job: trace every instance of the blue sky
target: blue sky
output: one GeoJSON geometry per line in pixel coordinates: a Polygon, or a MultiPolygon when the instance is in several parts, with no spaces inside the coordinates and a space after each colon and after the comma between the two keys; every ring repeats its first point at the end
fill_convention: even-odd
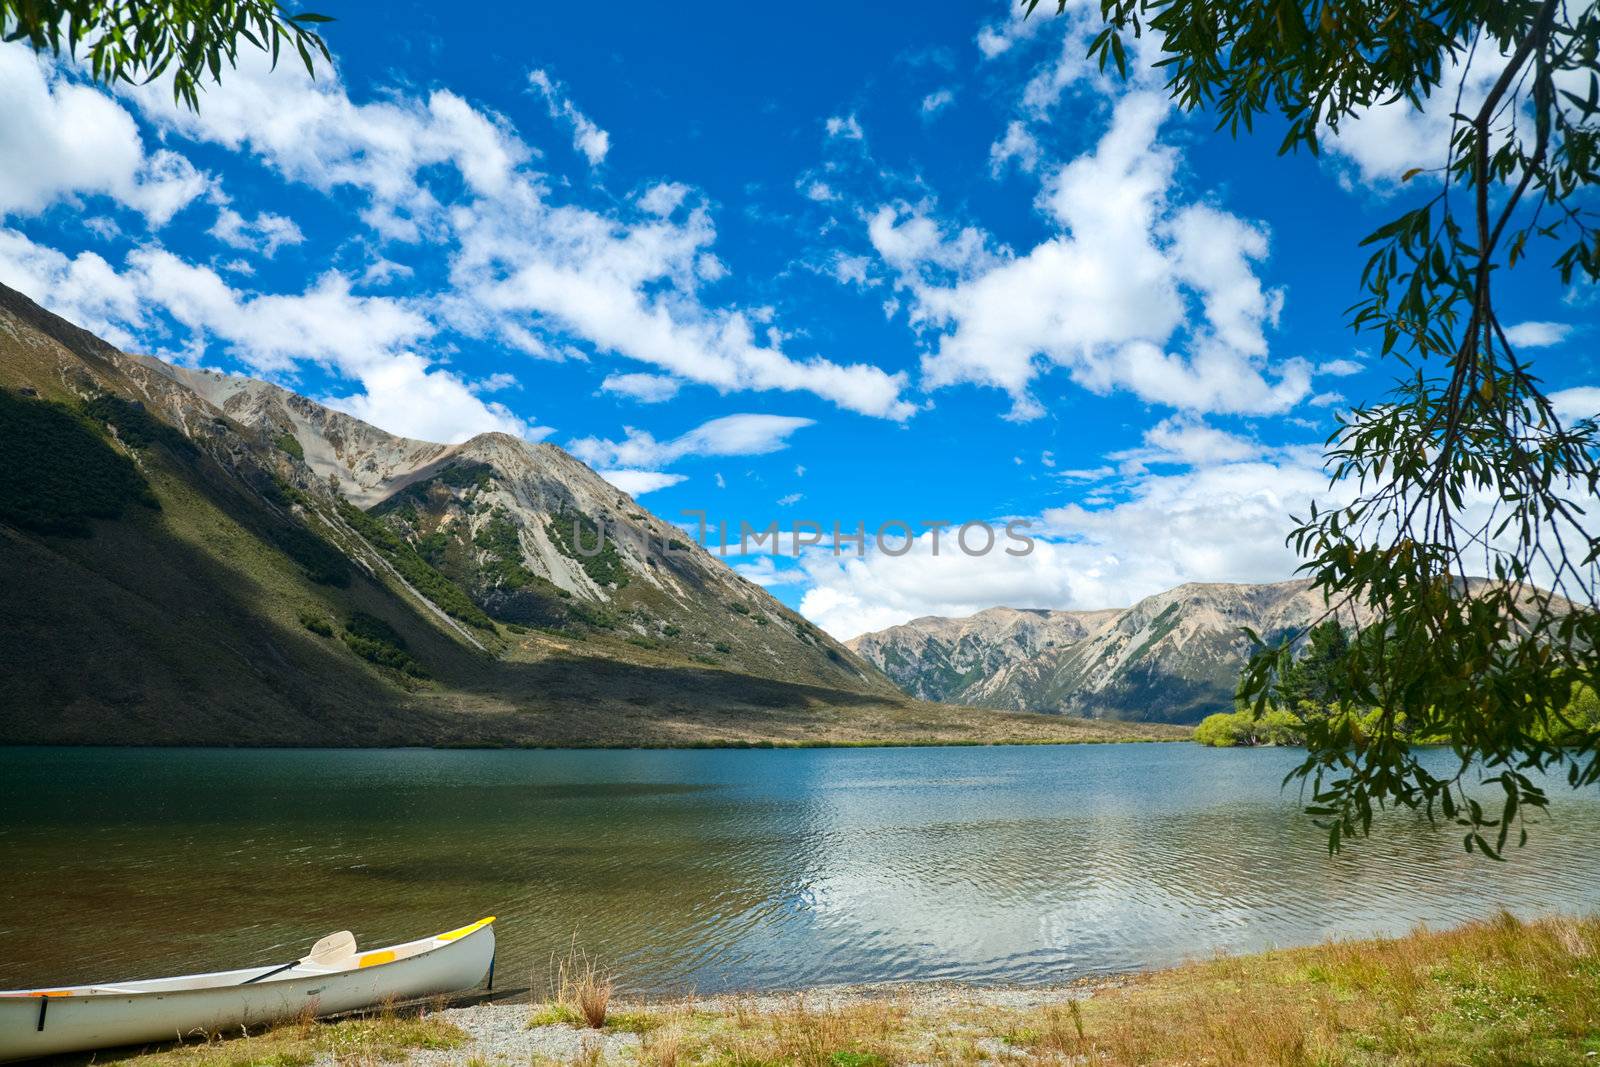
{"type": "MultiPolygon", "coordinates": [[[[1399,174],[1442,158],[1448,116],[1389,107],[1362,117],[1321,157],[1277,157],[1273,128],[1238,142],[1170,109],[1153,75],[1139,64],[1125,83],[1082,61],[1097,4],[1022,22],[1007,3],[926,5],[912,19],[886,5],[479,5],[470,20],[433,4],[327,3],[335,65],[316,79],[254,60],[204,96],[199,117],[176,110],[163,86],[109,93],[13,44],[0,49],[0,279],[129,349],[268,378],[406,435],[443,440],[499,429],[567,447],[671,521],[699,508],[715,521],[822,525],[1027,520],[1040,541],[1026,558],[933,550],[926,534],[909,553],[729,559],[840,637],[926,614],[964,614],[992,605],[1087,608],[1122,605],[1180,582],[1281,580],[1296,563],[1282,543],[1290,513],[1327,494],[1318,456],[1335,410],[1379,395],[1396,372],[1343,325],[1363,258],[1356,241],[1417,193],[1399,174]]],[[[1535,264],[1506,279],[1502,312],[1570,413],[1600,408],[1591,344],[1594,306],[1535,264]]]]}

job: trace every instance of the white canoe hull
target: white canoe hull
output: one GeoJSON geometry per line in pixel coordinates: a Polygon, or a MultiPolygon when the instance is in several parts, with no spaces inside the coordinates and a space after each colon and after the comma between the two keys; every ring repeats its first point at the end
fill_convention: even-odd
{"type": "Polygon", "coordinates": [[[492,919],[431,939],[360,954],[338,969],[298,966],[251,984],[240,984],[271,969],[262,967],[177,978],[40,991],[0,992],[0,1062],[69,1052],[166,1041],[274,1022],[309,1014],[320,1016],[364,1008],[385,1002],[459,991],[477,986],[489,971],[495,953],[492,919]]]}

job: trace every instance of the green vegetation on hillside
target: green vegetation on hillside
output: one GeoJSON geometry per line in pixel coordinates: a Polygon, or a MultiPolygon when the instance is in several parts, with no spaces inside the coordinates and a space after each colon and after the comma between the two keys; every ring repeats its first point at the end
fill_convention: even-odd
{"type": "Polygon", "coordinates": [[[334,637],[334,631],[332,626],[325,616],[317,612],[306,610],[302,610],[299,614],[299,621],[308,631],[323,637],[334,637]]]}
{"type": "Polygon", "coordinates": [[[304,449],[300,442],[293,434],[286,433],[281,435],[276,439],[276,443],[280,450],[300,461],[304,461],[304,449]]]}
{"type": "Polygon", "coordinates": [[[547,524],[546,530],[553,543],[564,555],[578,562],[587,575],[600,587],[612,586],[620,590],[628,584],[629,576],[612,540],[605,536],[600,524],[580,513],[561,510],[547,524]]]}
{"type": "Polygon", "coordinates": [[[119,439],[130,448],[145,449],[159,443],[177,452],[192,452],[196,447],[181,431],[150,414],[143,404],[110,394],[100,394],[84,402],[81,407],[86,415],[115,429],[119,439]]]}
{"type": "Polygon", "coordinates": [[[1144,642],[1130,654],[1124,662],[1130,664],[1139,660],[1177,627],[1181,619],[1180,605],[1175,602],[1166,607],[1151,623],[1149,635],[1144,642]]]}
{"type": "Polygon", "coordinates": [[[380,518],[396,511],[413,509],[426,502],[432,487],[439,486],[454,488],[486,488],[495,474],[495,468],[487,462],[456,463],[425,479],[414,482],[393,494],[372,508],[370,514],[380,518]]]}
{"type": "Polygon", "coordinates": [[[286,525],[273,530],[271,536],[275,545],[299,565],[307,576],[317,584],[342,588],[349,586],[351,574],[349,561],[340,551],[313,531],[297,525],[286,525]]]}
{"type": "Polygon", "coordinates": [[[488,612],[502,621],[571,632],[575,622],[608,628],[615,622],[606,621],[604,608],[590,610],[574,602],[572,593],[525,567],[519,528],[504,509],[496,508],[474,537],[473,544],[482,551],[482,556],[473,555],[468,583],[488,612]]]}
{"type": "Polygon", "coordinates": [[[466,593],[420,556],[413,546],[376,518],[341,499],[339,506],[341,516],[396,569],[409,584],[451,616],[480,629],[493,630],[494,624],[466,593]]]}
{"type": "Polygon", "coordinates": [[[490,584],[514,590],[522,589],[536,584],[539,578],[523,565],[519,529],[504,511],[497,509],[475,536],[474,541],[479,548],[484,549],[487,557],[482,569],[490,584]]]}
{"type": "Polygon", "coordinates": [[[161,507],[135,465],[108,442],[88,421],[56,402],[24,398],[0,389],[0,453],[7,457],[0,465],[0,518],[32,532],[81,537],[92,535],[91,519],[117,519],[132,502],[154,509],[161,507]]]}
{"type": "Polygon", "coordinates": [[[358,655],[376,664],[399,671],[411,677],[421,679],[430,677],[428,671],[411,656],[404,640],[388,623],[368,613],[356,611],[346,623],[341,637],[347,646],[358,655]]]}

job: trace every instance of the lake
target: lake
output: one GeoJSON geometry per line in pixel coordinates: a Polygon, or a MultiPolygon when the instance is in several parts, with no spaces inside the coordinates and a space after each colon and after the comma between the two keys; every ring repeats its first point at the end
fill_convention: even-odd
{"type": "Polygon", "coordinates": [[[1522,914],[1600,906],[1600,791],[1553,786],[1553,812],[1504,865],[1463,853],[1458,834],[1405,814],[1384,819],[1381,834],[1334,857],[1280,780],[1301,754],[1276,750],[1207,750],[1186,743],[982,748],[620,751],[0,749],[0,989],[152,976],[296,958],[321,934],[349,927],[364,946],[409,939],[498,914],[498,985],[545,987],[548,962],[575,940],[616,972],[625,991],[663,993],[926,979],[1040,984],[1176,962],[1189,957],[1457,922],[1505,907],[1522,914]]]}

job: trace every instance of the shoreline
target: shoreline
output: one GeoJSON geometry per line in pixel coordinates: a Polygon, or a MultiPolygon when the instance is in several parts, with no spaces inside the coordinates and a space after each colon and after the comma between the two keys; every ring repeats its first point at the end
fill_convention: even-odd
{"type": "Polygon", "coordinates": [[[875,1067],[916,1064],[1133,1063],[1163,1065],[1293,1063],[1374,1067],[1379,1064],[1593,1064],[1600,1049],[1600,914],[1521,920],[1505,913],[1438,931],[1420,927],[1399,937],[1342,940],[1037,986],[974,985],[939,981],[814,987],[800,990],[654,998],[611,995],[611,983],[576,951],[560,990],[543,1002],[525,989],[449,998],[317,1022],[305,1018],[270,1029],[159,1049],[89,1054],[53,1063],[122,1063],[134,1067],[234,1067],[244,1063],[318,1067],[381,1062],[427,1067],[551,1067],[565,1065],[875,1067]]]}

